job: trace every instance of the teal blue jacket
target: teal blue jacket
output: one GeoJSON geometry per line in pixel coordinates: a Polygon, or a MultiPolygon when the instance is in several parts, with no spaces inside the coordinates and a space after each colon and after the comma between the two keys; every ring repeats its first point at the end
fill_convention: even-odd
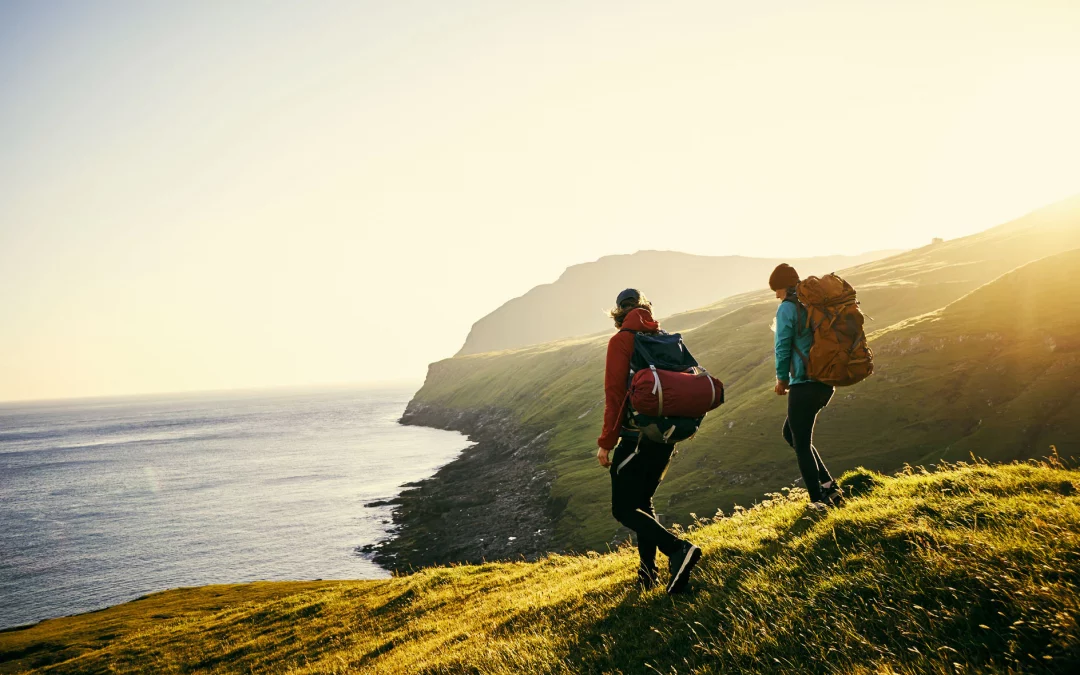
{"type": "Polygon", "coordinates": [[[777,309],[776,318],[775,343],[774,347],[776,376],[781,381],[786,382],[790,385],[813,381],[807,375],[807,364],[804,357],[808,357],[813,341],[813,334],[806,325],[807,312],[799,303],[784,300],[777,309]]]}

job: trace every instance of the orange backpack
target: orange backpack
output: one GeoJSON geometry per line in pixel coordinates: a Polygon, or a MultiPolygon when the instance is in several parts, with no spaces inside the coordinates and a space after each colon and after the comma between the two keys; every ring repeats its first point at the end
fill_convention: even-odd
{"type": "Polygon", "coordinates": [[[837,274],[829,274],[820,278],[812,276],[800,282],[796,288],[799,302],[807,309],[807,326],[813,331],[814,339],[809,355],[798,354],[807,364],[807,373],[810,378],[834,386],[846,386],[858,383],[873,373],[873,354],[867,343],[863,327],[864,316],[859,307],[855,289],[837,274]]]}

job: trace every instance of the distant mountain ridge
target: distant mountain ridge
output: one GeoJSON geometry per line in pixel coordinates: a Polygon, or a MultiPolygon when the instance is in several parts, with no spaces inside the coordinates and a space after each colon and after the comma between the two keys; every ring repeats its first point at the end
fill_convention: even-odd
{"type": "Polygon", "coordinates": [[[571,266],[553,283],[540,285],[507,302],[475,323],[457,356],[516,348],[598,332],[610,328],[610,320],[604,315],[619,291],[627,287],[639,288],[653,303],[660,317],[700,307],[723,297],[763,288],[773,268],[781,262],[788,262],[805,274],[823,274],[892,256],[900,251],[877,251],[851,256],[842,255],[792,259],[733,256],[703,256],[672,251],[645,250],[633,254],[605,256],[596,261],[571,266]]]}

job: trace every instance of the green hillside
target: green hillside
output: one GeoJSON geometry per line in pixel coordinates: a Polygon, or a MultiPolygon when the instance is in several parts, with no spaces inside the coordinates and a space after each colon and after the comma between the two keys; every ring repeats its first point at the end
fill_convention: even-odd
{"type": "MultiPolygon", "coordinates": [[[[1079,268],[1077,253],[1059,253],[1080,247],[1080,201],[1078,197],[977,235],[926,247],[843,272],[858,289],[879,363],[877,374],[862,385],[839,391],[819,423],[819,446],[834,473],[861,464],[889,471],[908,463],[965,455],[973,448],[994,459],[1045,455],[1050,442],[1074,453],[1080,427],[1074,382],[1080,377],[1075,347],[1080,336],[1080,303],[1064,274],[1079,268]],[[1001,276],[1034,260],[1039,261],[1005,276],[1001,276]]],[[[414,404],[462,410],[490,407],[502,409],[524,427],[554,431],[546,449],[554,476],[550,497],[557,513],[554,542],[572,549],[601,547],[616,535],[617,525],[609,515],[607,475],[593,459],[602,416],[602,379],[606,336],[552,343],[524,349],[458,357],[433,364],[414,404]]],[[[657,497],[657,510],[669,520],[686,522],[687,513],[751,503],[765,493],[791,484],[799,475],[792,453],[779,435],[786,402],[772,395],[772,334],[769,327],[777,302],[766,292],[737,296],[700,311],[671,317],[664,326],[681,330],[698,360],[728,385],[728,403],[710,415],[697,439],[683,445],[657,497]]]]}
{"type": "MultiPolygon", "coordinates": [[[[928,246],[844,270],[842,275],[856,286],[863,306],[874,319],[869,328],[882,327],[909,317],[938,309],[980,286],[1019,266],[1046,256],[1080,247],[1080,195],[1034,212],[1024,217],[977,234],[928,246]]],[[[684,330],[704,324],[735,309],[760,301],[771,301],[773,295],[765,288],[761,291],[722,299],[714,304],[666,318],[665,325],[674,330],[684,330]]]]}
{"type": "Polygon", "coordinates": [[[0,672],[100,673],[281,672],[304,673],[408,673],[412,674],[607,673],[1075,673],[1080,660],[1080,473],[1055,464],[955,465],[934,474],[915,469],[891,478],[861,470],[842,479],[852,497],[844,508],[817,515],[807,514],[805,491],[773,494],[755,508],[699,523],[688,534],[706,553],[686,594],[670,598],[660,589],[640,594],[633,586],[636,553],[627,546],[607,555],[551,556],[534,563],[505,563],[430,569],[388,580],[250,584],[167,591],[100,612],[46,621],[28,628],[0,632],[0,672]]]}

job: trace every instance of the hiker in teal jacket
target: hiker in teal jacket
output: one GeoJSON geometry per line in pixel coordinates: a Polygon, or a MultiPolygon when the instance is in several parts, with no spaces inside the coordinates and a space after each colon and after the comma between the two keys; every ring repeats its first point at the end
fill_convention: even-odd
{"type": "Polygon", "coordinates": [[[795,451],[804,483],[815,509],[839,504],[842,499],[842,492],[825,466],[817,449],[813,444],[813,431],[818,414],[830,401],[834,392],[833,387],[814,380],[808,376],[808,358],[813,342],[813,332],[807,325],[807,310],[799,303],[795,287],[801,282],[797,272],[787,264],[780,264],[769,278],[770,287],[781,301],[776,313],[774,350],[776,375],[775,394],[788,397],[788,408],[783,430],[784,439],[795,451]]]}

